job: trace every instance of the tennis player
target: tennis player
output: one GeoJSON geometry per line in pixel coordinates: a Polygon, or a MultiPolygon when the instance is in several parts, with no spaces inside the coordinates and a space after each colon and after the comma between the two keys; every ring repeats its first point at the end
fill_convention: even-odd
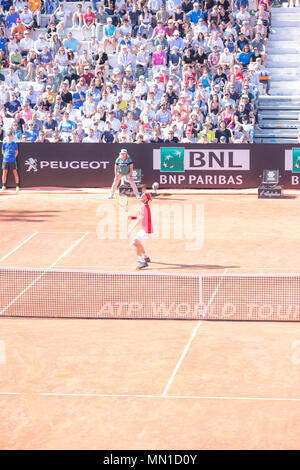
{"type": "Polygon", "coordinates": [[[8,171],[12,170],[14,175],[16,186],[16,191],[19,191],[20,187],[19,182],[19,176],[17,170],[17,166],[16,159],[18,155],[18,145],[13,139],[13,133],[9,130],[7,140],[3,142],[2,149],[3,160],[2,169],[3,170],[2,177],[2,187],[1,191],[6,191],[6,186],[8,171]]]}
{"type": "Polygon", "coordinates": [[[130,218],[135,221],[135,222],[128,232],[128,236],[140,224],[140,229],[137,233],[133,240],[132,245],[135,246],[138,257],[139,264],[136,269],[140,270],[147,267],[149,262],[151,261],[149,257],[146,253],[142,242],[148,239],[153,232],[151,213],[149,205],[149,201],[151,200],[151,196],[145,192],[141,195],[141,200],[142,204],[139,217],[135,217],[131,216],[130,218]]]}
{"type": "Polygon", "coordinates": [[[136,185],[132,175],[133,171],[133,163],[126,149],[122,149],[118,157],[115,162],[115,177],[111,189],[109,197],[111,200],[114,196],[114,194],[120,182],[123,177],[127,177],[128,180],[135,195],[138,199],[140,198],[138,189],[136,185]]]}

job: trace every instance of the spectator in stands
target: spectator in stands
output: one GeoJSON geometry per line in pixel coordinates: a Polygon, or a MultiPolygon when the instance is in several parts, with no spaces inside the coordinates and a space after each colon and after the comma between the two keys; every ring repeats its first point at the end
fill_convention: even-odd
{"type": "MultiPolygon", "coordinates": [[[[115,4],[110,1],[100,5],[98,11],[81,3],[76,6],[76,11],[69,25],[70,13],[60,4],[50,13],[57,26],[50,22],[46,36],[38,37],[23,26],[23,32],[15,27],[13,34],[0,35],[0,61],[6,66],[10,59],[15,70],[5,71],[4,93],[0,98],[0,110],[10,99],[6,98],[8,89],[17,90],[24,79],[34,81],[34,91],[37,95],[28,109],[25,100],[26,93],[22,92],[21,111],[27,121],[36,119],[29,111],[36,110],[37,116],[34,126],[40,128],[39,122],[45,123],[47,114],[51,112],[57,122],[56,130],[64,118],[64,111],[68,112],[70,121],[76,124],[82,119],[83,126],[79,133],[73,129],[67,140],[62,131],[64,141],[78,142],[88,138],[88,129],[94,125],[91,121],[99,122],[98,129],[94,128],[93,139],[109,142],[148,142],[153,139],[157,141],[216,142],[228,141],[228,136],[217,134],[225,122],[235,142],[235,131],[241,139],[240,126],[244,126],[243,138],[253,141],[253,120],[259,94],[259,83],[266,79],[266,71],[262,64],[266,54],[266,44],[264,36],[260,32],[263,10],[249,21],[247,0],[238,0],[233,6],[226,0],[220,0],[215,4],[210,0],[197,5],[187,0],[152,1],[145,4],[129,3],[125,0],[120,0],[115,4]],[[83,28],[84,15],[91,15],[93,19],[93,32],[83,29],[84,37],[92,36],[85,46],[73,35],[69,28],[83,28]],[[240,111],[239,105],[243,104],[248,123],[235,114],[240,111]],[[174,140],[169,138],[169,128],[174,131],[174,140]],[[208,123],[207,129],[202,133],[202,124],[208,123]],[[21,60],[26,71],[24,78],[22,71],[21,60]],[[214,138],[209,131],[217,132],[214,138]],[[112,52],[119,54],[114,58],[112,52]]],[[[21,15],[28,3],[19,0],[14,4],[16,12],[21,15]]],[[[30,0],[29,5],[33,13],[41,0],[30,0]]],[[[57,140],[52,133],[48,138],[52,141],[57,140]]],[[[19,134],[24,133],[24,129],[18,129],[19,134]]]]}
{"type": "Polygon", "coordinates": [[[33,15],[34,23],[37,28],[40,28],[41,26],[41,16],[42,0],[28,0],[28,6],[33,15]]]}
{"type": "Polygon", "coordinates": [[[72,18],[72,26],[73,30],[77,29],[81,31],[81,29],[83,25],[83,15],[82,4],[80,3],[79,2],[76,6],[76,10],[73,15],[72,18]]]}
{"type": "Polygon", "coordinates": [[[58,7],[59,5],[59,0],[44,0],[44,6],[45,12],[46,14],[50,14],[52,15],[58,7]]]}
{"type": "Polygon", "coordinates": [[[27,29],[30,33],[31,34],[33,33],[34,25],[34,20],[33,15],[31,11],[28,6],[29,5],[25,5],[24,8],[23,12],[20,15],[21,23],[25,28],[26,31],[27,29]]]}
{"type": "Polygon", "coordinates": [[[139,31],[144,38],[146,39],[150,39],[152,34],[152,16],[147,6],[143,6],[142,12],[141,13],[139,17],[139,31]]]}
{"type": "Polygon", "coordinates": [[[13,27],[16,26],[17,20],[19,17],[19,13],[16,11],[15,6],[12,5],[9,9],[8,13],[6,15],[5,20],[5,24],[8,31],[10,33],[13,27]]]}
{"type": "Polygon", "coordinates": [[[91,6],[88,6],[85,14],[83,14],[83,24],[81,28],[82,36],[83,36],[83,40],[86,40],[87,34],[91,36],[95,35],[96,23],[96,16],[94,12],[92,10],[91,6]]]}

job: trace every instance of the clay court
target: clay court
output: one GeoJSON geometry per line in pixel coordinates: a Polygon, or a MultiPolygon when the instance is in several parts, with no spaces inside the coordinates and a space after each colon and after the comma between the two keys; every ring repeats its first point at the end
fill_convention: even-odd
{"type": "MultiPolygon", "coordinates": [[[[300,373],[300,322],[292,322],[177,320],[34,318],[2,317],[0,324],[0,397],[0,449],[299,449],[300,394],[298,388],[300,373]]],[[[300,196],[291,193],[279,200],[259,200],[255,194],[207,193],[188,194],[183,193],[166,193],[155,198],[150,206],[158,224],[157,236],[146,242],[152,263],[141,276],[149,273],[172,274],[283,274],[298,273],[300,264],[299,237],[300,196]],[[166,210],[176,215],[165,223],[166,210]],[[189,222],[191,231],[185,230],[189,222]]],[[[49,190],[40,191],[8,191],[0,196],[0,268],[6,267],[126,272],[136,271],[136,255],[125,236],[128,220],[127,214],[113,201],[107,201],[107,192],[92,190],[49,190]]],[[[139,203],[130,199],[129,214],[136,214],[139,203]]],[[[33,315],[38,313],[38,305],[33,305],[33,315]]]]}

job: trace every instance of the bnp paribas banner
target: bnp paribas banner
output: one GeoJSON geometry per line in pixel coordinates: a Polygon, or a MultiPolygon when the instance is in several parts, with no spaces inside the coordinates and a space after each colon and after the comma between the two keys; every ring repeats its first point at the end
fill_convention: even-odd
{"type": "Polygon", "coordinates": [[[183,187],[220,188],[233,188],[254,187],[258,185],[259,181],[255,170],[251,171],[250,149],[245,147],[241,148],[230,148],[214,146],[209,148],[163,147],[153,150],[153,170],[157,172],[157,179],[162,187],[173,187],[174,185],[183,187]]]}

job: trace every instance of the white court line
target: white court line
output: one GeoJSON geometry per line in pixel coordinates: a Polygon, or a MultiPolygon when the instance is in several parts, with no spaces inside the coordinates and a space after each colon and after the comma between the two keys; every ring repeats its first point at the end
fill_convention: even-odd
{"type": "MultiPolygon", "coordinates": [[[[39,396],[50,397],[65,397],[84,398],[88,397],[103,398],[131,398],[138,399],[136,398],[149,399],[160,399],[167,400],[165,399],[182,400],[216,400],[223,401],[221,400],[234,401],[245,401],[288,402],[300,402],[300,397],[291,398],[285,397],[252,397],[230,396],[184,396],[170,395],[162,396],[164,395],[130,394],[111,394],[89,393],[79,393],[41,392],[43,393],[36,392],[32,393],[39,396]]],[[[24,394],[21,392],[0,392],[0,396],[21,396],[24,394]]]]}
{"type": "MultiPolygon", "coordinates": [[[[190,346],[194,339],[202,323],[201,319],[197,323],[188,342],[185,347],[180,357],[170,378],[162,394],[163,397],[165,397],[178,371],[190,347],[190,346]]],[[[204,313],[203,318],[206,314],[219,289],[219,288],[223,281],[223,279],[227,272],[227,269],[224,270],[223,276],[218,284],[209,301],[204,311],[204,313]]]]}
{"type": "Polygon", "coordinates": [[[20,248],[31,239],[39,233],[40,232],[35,232],[32,234],[22,242],[15,248],[5,255],[0,259],[0,263],[2,262],[12,254],[20,248]]]}
{"type": "Polygon", "coordinates": [[[76,234],[87,233],[92,234],[90,233],[95,233],[97,232],[92,232],[76,231],[41,231],[38,233],[45,234],[76,234]]]}
{"type": "Polygon", "coordinates": [[[85,233],[80,239],[75,242],[58,257],[56,261],[49,266],[35,279],[26,287],[8,304],[0,311],[0,316],[4,314],[16,301],[32,287],[46,274],[47,270],[52,268],[65,256],[77,246],[85,237],[90,232],[85,232],[85,233]]]}

